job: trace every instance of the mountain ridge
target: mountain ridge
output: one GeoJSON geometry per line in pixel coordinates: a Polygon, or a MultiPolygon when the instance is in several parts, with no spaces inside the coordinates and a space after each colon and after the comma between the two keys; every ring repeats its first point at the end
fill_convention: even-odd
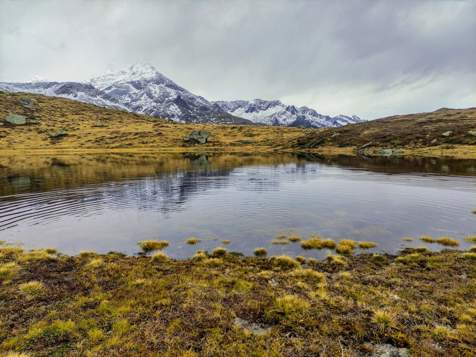
{"type": "Polygon", "coordinates": [[[266,100],[256,99],[252,101],[243,100],[229,101],[209,101],[205,98],[195,94],[180,86],[148,64],[136,64],[124,69],[95,77],[85,82],[76,82],[40,81],[21,83],[0,82],[0,90],[12,92],[25,92],[69,98],[83,102],[157,117],[167,118],[177,122],[194,123],[239,124],[257,124],[304,127],[335,127],[362,121],[358,116],[330,116],[321,114],[311,108],[286,105],[278,100],[266,100]]]}

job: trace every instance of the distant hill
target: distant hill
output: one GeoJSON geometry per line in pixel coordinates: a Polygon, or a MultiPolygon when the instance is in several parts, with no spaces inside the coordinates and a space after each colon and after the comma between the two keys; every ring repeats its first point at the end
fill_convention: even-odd
{"type": "Polygon", "coordinates": [[[333,117],[320,114],[311,108],[288,106],[278,101],[269,101],[257,100],[251,101],[211,102],[201,96],[192,93],[174,82],[162,74],[150,65],[133,65],[123,70],[109,73],[92,79],[88,82],[53,82],[49,81],[22,83],[0,83],[0,90],[12,92],[26,92],[67,98],[106,107],[120,109],[136,113],[165,118],[184,123],[248,124],[257,123],[263,124],[308,127],[334,127],[360,121],[358,117],[341,116],[333,117]]]}
{"type": "Polygon", "coordinates": [[[346,126],[342,127],[310,132],[294,141],[291,146],[302,148],[315,148],[327,146],[366,148],[375,147],[429,147],[445,145],[476,145],[476,108],[460,109],[451,109],[443,108],[433,112],[393,116],[346,126]]]}

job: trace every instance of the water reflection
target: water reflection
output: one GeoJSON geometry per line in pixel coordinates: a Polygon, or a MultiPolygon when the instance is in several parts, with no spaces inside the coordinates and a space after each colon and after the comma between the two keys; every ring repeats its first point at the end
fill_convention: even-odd
{"type": "MultiPolygon", "coordinates": [[[[117,250],[134,254],[137,240],[160,238],[172,241],[168,253],[177,257],[189,256],[197,249],[212,249],[222,239],[232,239],[231,249],[250,254],[256,246],[266,246],[272,253],[303,254],[298,245],[272,246],[269,241],[279,232],[292,231],[305,236],[317,232],[336,239],[347,238],[379,241],[379,250],[394,251],[402,248],[402,236],[426,234],[449,235],[459,238],[476,231],[476,217],[470,213],[476,201],[475,177],[470,176],[475,166],[474,161],[383,159],[362,160],[346,157],[327,158],[305,155],[140,155],[118,155],[96,156],[78,156],[46,157],[0,158],[0,240],[23,242],[29,247],[52,246],[71,254],[88,248],[103,251],[117,250]],[[198,236],[205,241],[198,247],[187,246],[183,240],[190,235],[198,236]]],[[[303,255],[317,256],[326,252],[310,251],[303,255]]],[[[417,240],[409,245],[422,245],[417,240]]]]}

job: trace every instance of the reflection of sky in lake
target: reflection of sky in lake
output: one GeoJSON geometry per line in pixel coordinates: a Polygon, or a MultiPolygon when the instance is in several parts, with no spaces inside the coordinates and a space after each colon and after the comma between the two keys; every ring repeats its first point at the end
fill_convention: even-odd
{"type": "Polygon", "coordinates": [[[220,170],[187,170],[150,177],[41,192],[31,192],[0,198],[0,240],[23,243],[28,247],[54,247],[66,253],[73,253],[82,250],[137,252],[136,241],[144,239],[166,239],[172,243],[166,252],[175,257],[182,257],[192,254],[198,249],[212,249],[224,239],[232,240],[229,249],[249,254],[257,247],[266,247],[272,255],[277,253],[311,256],[319,256],[326,252],[302,251],[298,243],[276,246],[269,243],[278,233],[293,232],[305,237],[313,233],[337,239],[348,238],[379,242],[378,250],[394,252],[404,246],[422,246],[422,241],[402,242],[402,237],[426,234],[437,236],[448,235],[462,240],[462,247],[469,246],[461,239],[467,235],[476,233],[476,216],[470,213],[476,206],[476,181],[474,177],[407,174],[394,175],[349,169],[312,162],[298,165],[293,164],[249,166],[220,170]],[[187,246],[183,241],[190,236],[198,236],[203,242],[194,246],[187,246]]]}

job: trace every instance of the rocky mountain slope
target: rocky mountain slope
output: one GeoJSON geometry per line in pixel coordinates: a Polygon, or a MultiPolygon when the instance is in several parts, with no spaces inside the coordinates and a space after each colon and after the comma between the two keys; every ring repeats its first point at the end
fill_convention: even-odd
{"type": "Polygon", "coordinates": [[[215,102],[225,111],[235,116],[247,119],[255,123],[270,125],[276,125],[302,127],[314,127],[318,128],[327,127],[337,127],[362,121],[359,117],[342,115],[334,116],[324,115],[319,113],[315,110],[304,106],[298,107],[291,105],[286,105],[278,100],[267,100],[255,99],[251,101],[242,100],[228,101],[219,101],[215,102]]]}
{"type": "Polygon", "coordinates": [[[286,105],[277,100],[269,101],[256,99],[252,101],[223,101],[211,102],[201,96],[192,93],[174,82],[159,72],[152,65],[134,65],[120,71],[108,73],[84,83],[76,82],[51,82],[47,81],[23,83],[0,83],[0,90],[12,92],[27,92],[68,98],[105,107],[120,109],[140,114],[166,118],[179,122],[196,123],[243,124],[256,123],[260,124],[303,127],[336,127],[361,121],[359,117],[339,115],[334,117],[323,115],[308,107],[296,107],[292,105],[286,105]]]}

